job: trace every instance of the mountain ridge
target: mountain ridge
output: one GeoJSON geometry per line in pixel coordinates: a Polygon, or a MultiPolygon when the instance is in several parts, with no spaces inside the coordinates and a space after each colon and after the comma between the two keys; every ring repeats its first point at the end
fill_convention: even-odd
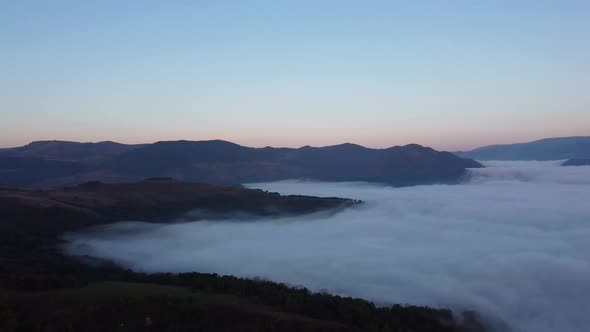
{"type": "Polygon", "coordinates": [[[442,152],[416,144],[378,149],[373,149],[350,143],[322,147],[280,148],[267,147],[263,148],[248,147],[224,140],[191,141],[180,140],[176,141],[160,141],[150,144],[126,145],[114,142],[86,143],[51,141],[36,142],[20,147],[0,151],[0,184],[40,187],[68,186],[95,180],[110,182],[123,182],[136,181],[151,177],[168,177],[190,181],[229,184],[296,179],[324,181],[357,181],[382,182],[397,186],[438,183],[457,183],[465,174],[466,168],[483,166],[475,161],[458,157],[449,152],[442,152]]]}
{"type": "Polygon", "coordinates": [[[581,159],[590,158],[590,136],[572,136],[568,137],[563,137],[545,138],[524,143],[502,144],[489,145],[466,151],[461,151],[453,152],[458,156],[480,160],[562,160],[578,158],[581,159]]]}
{"type": "Polygon", "coordinates": [[[0,155],[7,155],[15,157],[40,157],[46,159],[68,161],[78,161],[101,158],[115,155],[140,146],[144,144],[125,144],[112,141],[88,142],[80,142],[60,140],[42,140],[40,141],[34,141],[22,146],[17,147],[0,149],[0,155]]]}

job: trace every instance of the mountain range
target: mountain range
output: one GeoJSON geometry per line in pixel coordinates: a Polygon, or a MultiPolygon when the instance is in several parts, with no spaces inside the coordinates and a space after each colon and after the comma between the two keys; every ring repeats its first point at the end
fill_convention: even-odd
{"type": "Polygon", "coordinates": [[[112,142],[86,143],[59,141],[37,141],[21,147],[0,150],[0,184],[14,186],[51,187],[73,185],[89,181],[124,182],[136,181],[152,177],[169,177],[181,180],[226,184],[272,181],[290,179],[302,179],[324,181],[362,181],[381,182],[396,186],[437,183],[453,183],[462,178],[467,168],[482,167],[478,162],[460,157],[448,152],[442,152],[415,144],[381,149],[372,149],[349,143],[323,147],[279,148],[252,148],[221,140],[205,141],[162,141],[150,144],[129,145],[112,142]]]}
{"type": "Polygon", "coordinates": [[[458,156],[480,160],[554,160],[579,159],[586,159],[590,158],[590,136],[578,136],[574,137],[547,138],[526,143],[522,143],[501,145],[493,145],[481,147],[473,150],[455,152],[458,156]]]}

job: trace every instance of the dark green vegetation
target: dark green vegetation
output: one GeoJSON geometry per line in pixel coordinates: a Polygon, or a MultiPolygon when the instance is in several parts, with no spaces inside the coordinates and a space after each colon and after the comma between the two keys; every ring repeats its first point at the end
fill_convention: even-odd
{"type": "Polygon", "coordinates": [[[121,281],[91,282],[80,284],[76,287],[36,291],[0,289],[0,328],[3,332],[24,331],[265,331],[483,331],[484,327],[478,323],[476,314],[468,312],[462,314],[460,326],[450,311],[422,307],[406,306],[378,307],[367,301],[311,292],[304,288],[293,288],[286,285],[267,281],[251,281],[233,277],[194,273],[146,275],[127,271],[109,274],[109,278],[121,281]]]}
{"type": "Polygon", "coordinates": [[[248,189],[237,186],[216,185],[178,181],[165,178],[155,178],[133,183],[106,184],[99,182],[89,182],[73,187],[49,190],[33,190],[10,188],[0,188],[0,211],[3,217],[16,222],[12,224],[20,228],[31,225],[37,230],[56,227],[56,222],[62,230],[123,220],[162,221],[189,215],[192,220],[201,212],[209,216],[235,214],[262,216],[295,215],[348,207],[357,202],[348,199],[311,197],[293,195],[285,196],[254,189],[248,189]]]}
{"type": "Polygon", "coordinates": [[[482,166],[475,161],[461,158],[447,152],[440,152],[415,144],[384,149],[371,149],[352,144],[345,144],[318,148],[312,147],[292,148],[251,148],[224,141],[171,141],[142,145],[125,145],[111,142],[93,143],[84,143],[53,141],[33,142],[25,147],[0,150],[0,184],[39,187],[49,187],[78,184],[89,181],[120,182],[136,181],[149,177],[169,177],[191,181],[225,184],[271,181],[289,179],[307,179],[327,181],[364,181],[381,182],[399,186],[421,184],[457,182],[465,173],[465,168],[482,166]]]}
{"type": "Polygon", "coordinates": [[[206,330],[231,331],[238,327],[243,330],[292,330],[327,331],[346,330],[345,325],[323,320],[310,318],[302,315],[286,313],[245,298],[186,287],[166,286],[150,283],[124,282],[98,282],[79,288],[55,290],[30,294],[19,292],[6,293],[18,307],[28,307],[23,310],[28,317],[28,329],[35,330],[41,325],[50,326],[63,330],[86,331],[160,331],[164,330],[185,331],[206,330]],[[46,312],[46,303],[50,300],[65,314],[57,315],[46,312]]]}
{"type": "Polygon", "coordinates": [[[139,218],[150,221],[167,222],[194,208],[209,208],[214,212],[245,211],[253,215],[299,214],[347,207],[359,203],[342,199],[286,196],[241,188],[178,182],[165,179],[156,179],[138,183],[110,185],[90,183],[78,187],[47,191],[0,189],[0,331],[250,331],[483,331],[474,313],[467,313],[455,318],[448,310],[409,306],[377,307],[368,301],[312,292],[275,282],[199,273],[165,274],[145,274],[126,270],[113,264],[88,257],[79,259],[65,256],[60,249],[61,235],[65,232],[114,221],[139,218]]]}
{"type": "Polygon", "coordinates": [[[590,137],[565,137],[561,138],[548,138],[526,143],[499,145],[494,145],[482,147],[470,151],[454,152],[459,156],[481,160],[561,160],[573,158],[590,158],[590,137]]]}
{"type": "Polygon", "coordinates": [[[585,159],[579,158],[573,158],[575,159],[570,159],[562,163],[562,166],[586,166],[590,165],[590,158],[585,159]]]}

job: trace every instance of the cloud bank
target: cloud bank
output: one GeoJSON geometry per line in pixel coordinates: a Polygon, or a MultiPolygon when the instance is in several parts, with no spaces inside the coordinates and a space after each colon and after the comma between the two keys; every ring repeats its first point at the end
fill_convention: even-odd
{"type": "Polygon", "coordinates": [[[289,181],[253,184],[249,186],[282,193],[348,197],[366,201],[364,206],[327,217],[323,215],[260,221],[195,222],[169,225],[157,225],[134,222],[116,224],[98,231],[70,235],[69,252],[111,259],[135,269],[145,271],[198,271],[252,277],[261,277],[339,294],[366,298],[382,304],[404,303],[463,309],[475,309],[487,316],[504,320],[514,331],[587,331],[590,324],[590,185],[590,167],[559,167],[559,162],[489,162],[488,168],[471,170],[469,181],[462,185],[444,185],[395,188],[364,183],[322,183],[289,181]]]}

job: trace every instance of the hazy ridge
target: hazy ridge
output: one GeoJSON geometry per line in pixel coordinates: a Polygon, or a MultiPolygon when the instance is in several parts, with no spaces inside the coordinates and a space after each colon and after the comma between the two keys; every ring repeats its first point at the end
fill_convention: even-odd
{"type": "Polygon", "coordinates": [[[473,150],[454,152],[459,156],[481,160],[562,160],[576,158],[590,158],[590,136],[578,136],[572,137],[547,138],[525,143],[484,146],[473,150]]]}

